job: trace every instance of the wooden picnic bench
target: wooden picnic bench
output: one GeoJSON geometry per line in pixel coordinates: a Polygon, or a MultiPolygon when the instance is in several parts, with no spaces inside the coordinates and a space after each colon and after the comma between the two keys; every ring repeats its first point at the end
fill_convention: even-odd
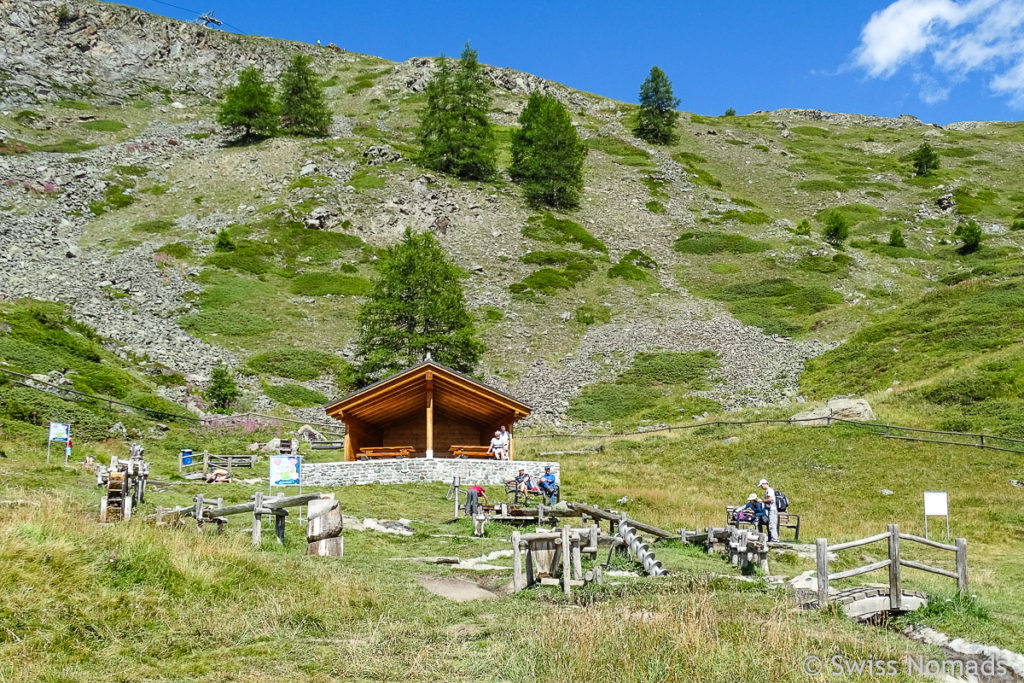
{"type": "MultiPolygon", "coordinates": [[[[783,528],[793,529],[795,533],[794,540],[799,542],[800,520],[800,514],[785,512],[778,512],[780,535],[783,528]]],[[[741,520],[737,518],[737,506],[726,506],[727,525],[738,528],[747,527],[756,527],[756,521],[747,519],[741,520]]]]}
{"type": "Polygon", "coordinates": [[[488,459],[495,457],[488,452],[488,446],[466,445],[450,445],[449,450],[453,458],[465,458],[488,459]]]}
{"type": "Polygon", "coordinates": [[[359,449],[358,458],[362,460],[368,460],[372,458],[392,458],[407,457],[416,450],[411,446],[384,446],[380,447],[366,447],[359,449]]]}

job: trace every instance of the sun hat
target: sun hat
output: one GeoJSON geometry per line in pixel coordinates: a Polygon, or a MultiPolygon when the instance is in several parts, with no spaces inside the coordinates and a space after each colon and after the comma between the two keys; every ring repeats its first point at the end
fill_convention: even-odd
{"type": "Polygon", "coordinates": [[[748,496],[748,500],[752,501],[757,500],[757,495],[753,493],[752,493],[748,496]]]}
{"type": "Polygon", "coordinates": [[[763,478],[759,481],[758,485],[760,486],[761,485],[768,484],[768,480],[763,478]]]}

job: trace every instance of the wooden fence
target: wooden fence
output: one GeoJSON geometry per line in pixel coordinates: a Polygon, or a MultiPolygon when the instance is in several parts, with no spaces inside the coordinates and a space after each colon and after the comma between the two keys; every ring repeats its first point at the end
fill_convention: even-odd
{"type": "Polygon", "coordinates": [[[517,434],[516,439],[547,438],[597,439],[618,438],[632,436],[648,436],[676,431],[725,426],[746,426],[759,424],[772,425],[793,425],[809,422],[818,422],[825,421],[825,426],[831,426],[834,422],[866,429],[873,433],[886,438],[920,442],[963,446],[1015,453],[1024,454],[1024,440],[987,434],[943,431],[922,429],[879,423],[863,422],[831,417],[816,417],[799,419],[770,419],[739,421],[712,421],[685,425],[671,426],[607,434],[578,434],[558,433],[536,434],[517,434]]]}
{"type": "Polygon", "coordinates": [[[258,454],[235,454],[223,455],[211,454],[205,451],[201,453],[191,453],[187,455],[181,450],[178,455],[178,474],[184,474],[188,469],[201,467],[203,478],[207,476],[212,468],[224,468],[228,470],[229,476],[233,468],[238,467],[252,468],[258,459],[258,454]],[[190,463],[185,463],[186,458],[191,459],[190,463]]]}
{"type": "Polygon", "coordinates": [[[956,580],[959,594],[968,594],[966,539],[957,537],[954,545],[944,544],[914,535],[900,533],[898,524],[889,524],[886,532],[869,537],[829,546],[825,538],[817,538],[816,544],[818,607],[825,607],[829,602],[829,583],[833,581],[849,578],[881,569],[888,568],[890,609],[896,611],[902,610],[902,598],[901,567],[907,567],[951,578],[956,580]],[[888,544],[888,555],[887,559],[836,573],[829,573],[829,553],[862,546],[886,540],[888,544]],[[956,571],[951,571],[908,560],[901,559],[900,540],[913,542],[955,553],[956,571]]]}

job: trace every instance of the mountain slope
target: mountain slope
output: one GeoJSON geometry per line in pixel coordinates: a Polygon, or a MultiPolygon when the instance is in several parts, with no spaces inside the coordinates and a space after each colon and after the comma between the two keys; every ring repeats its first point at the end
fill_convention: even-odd
{"type": "MultiPolygon", "coordinates": [[[[508,160],[508,133],[531,90],[545,89],[566,103],[589,149],[582,207],[568,216],[531,211],[509,179],[469,184],[425,171],[414,163],[413,134],[433,60],[414,59],[397,65],[378,58],[268,39],[229,35],[109,4],[35,1],[1,6],[0,88],[1,174],[0,290],[6,295],[68,302],[70,315],[201,385],[219,359],[244,371],[250,406],[275,408],[267,393],[288,396],[295,384],[325,396],[337,392],[336,369],[350,358],[355,312],[372,272],[376,249],[394,241],[406,226],[433,230],[465,273],[464,286],[488,347],[481,374],[537,406],[536,422],[569,420],[582,386],[616,379],[641,351],[714,351],[720,364],[710,386],[690,393],[727,408],[795,398],[804,363],[878,321],[900,316],[919,296],[965,278],[1018,279],[1023,233],[1008,230],[1024,205],[1024,124],[970,123],[939,128],[906,116],[894,119],[787,109],[738,117],[681,116],[678,144],[663,149],[645,145],[628,132],[635,107],[512,71],[487,68],[496,89],[491,118],[499,127],[503,166],[508,160]],[[245,63],[255,63],[273,77],[296,49],[310,54],[326,83],[335,118],[328,140],[277,138],[246,147],[231,146],[213,123],[217,93],[245,63]],[[307,350],[330,354],[311,378],[259,362],[259,353],[307,350]],[[852,238],[843,252],[820,241],[821,220],[836,207],[853,222],[852,238]],[[950,244],[956,223],[977,218],[986,234],[981,252],[964,257],[950,244]],[[942,168],[931,178],[912,178],[908,154],[926,140],[942,154],[942,168]],[[568,259],[587,262],[588,277],[569,285],[557,275],[568,259]],[[215,253],[212,239],[223,228],[237,245],[232,254],[215,253]],[[893,226],[901,226],[907,248],[884,245],[893,226]],[[812,226],[809,236],[796,227],[806,218],[812,226]]],[[[689,419],[695,407],[683,404],[675,415],[640,408],[623,422],[676,422],[689,419]]],[[[319,411],[297,405],[278,408],[312,416],[319,411]]]]}

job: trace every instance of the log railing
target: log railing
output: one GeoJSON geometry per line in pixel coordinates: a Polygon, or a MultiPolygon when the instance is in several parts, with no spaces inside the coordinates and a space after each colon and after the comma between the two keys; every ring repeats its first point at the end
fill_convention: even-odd
{"type": "Polygon", "coordinates": [[[900,533],[898,524],[889,524],[886,532],[869,537],[832,545],[828,545],[827,539],[819,538],[816,542],[817,584],[818,606],[823,607],[829,603],[829,583],[833,581],[849,578],[881,569],[888,568],[890,609],[896,611],[902,610],[902,593],[901,568],[906,567],[955,579],[959,593],[968,594],[966,538],[957,538],[952,546],[914,535],[900,533]],[[829,553],[862,546],[887,540],[888,558],[844,571],[829,573],[829,553]],[[922,544],[934,548],[955,553],[956,571],[950,571],[918,562],[901,559],[901,540],[922,544]]]}

